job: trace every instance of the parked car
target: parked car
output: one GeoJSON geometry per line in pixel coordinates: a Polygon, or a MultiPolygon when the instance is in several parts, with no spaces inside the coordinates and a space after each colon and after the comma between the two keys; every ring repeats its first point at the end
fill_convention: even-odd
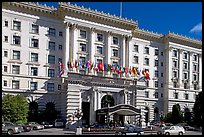
{"type": "Polygon", "coordinates": [[[61,119],[56,119],[54,123],[54,127],[64,127],[65,125],[65,120],[61,119]]]}
{"type": "Polygon", "coordinates": [[[144,132],[142,128],[138,126],[134,125],[127,125],[124,127],[125,128],[119,131],[116,131],[116,135],[144,135],[144,132]]]}
{"type": "Polygon", "coordinates": [[[185,133],[185,129],[181,126],[166,126],[165,128],[160,131],[158,131],[158,134],[171,135],[183,135],[185,133]]]}
{"type": "Polygon", "coordinates": [[[176,124],[179,126],[183,126],[183,128],[187,131],[195,131],[196,129],[195,128],[191,126],[186,123],[180,123],[176,124]]]}
{"type": "Polygon", "coordinates": [[[27,132],[31,131],[31,126],[21,123],[17,123],[15,124],[21,127],[22,127],[23,132],[27,132]]]}
{"type": "Polygon", "coordinates": [[[90,128],[109,128],[109,125],[107,124],[98,124],[94,123],[96,124],[91,125],[90,128]]]}
{"type": "Polygon", "coordinates": [[[2,134],[12,135],[15,134],[22,132],[22,127],[19,126],[14,124],[11,122],[3,122],[2,125],[2,134]]]}
{"type": "Polygon", "coordinates": [[[40,124],[44,126],[44,128],[50,128],[54,126],[53,123],[54,122],[50,122],[44,121],[40,124]]]}
{"type": "Polygon", "coordinates": [[[44,129],[44,126],[39,124],[36,122],[29,122],[27,125],[31,127],[31,130],[40,130],[44,129]]]}

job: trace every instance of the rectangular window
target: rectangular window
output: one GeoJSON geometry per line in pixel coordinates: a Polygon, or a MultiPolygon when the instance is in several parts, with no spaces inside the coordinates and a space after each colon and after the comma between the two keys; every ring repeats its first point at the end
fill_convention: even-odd
{"type": "Polygon", "coordinates": [[[158,87],[158,81],[155,81],[155,87],[158,87]]]}
{"type": "Polygon", "coordinates": [[[49,42],[49,50],[55,50],[55,42],[49,42]]]}
{"type": "Polygon", "coordinates": [[[145,83],[148,88],[149,86],[149,81],[146,81],[145,83]]]}
{"type": "Polygon", "coordinates": [[[190,99],[189,98],[189,94],[188,93],[184,93],[185,99],[186,100],[190,99]]]}
{"type": "Polygon", "coordinates": [[[114,49],[112,50],[113,54],[114,57],[118,57],[118,50],[114,49]]]}
{"type": "Polygon", "coordinates": [[[138,64],[138,56],[134,56],[133,61],[134,63],[138,64]]]}
{"type": "Polygon", "coordinates": [[[163,56],[163,52],[161,52],[161,56],[163,56]]]}
{"type": "Polygon", "coordinates": [[[83,57],[80,57],[79,60],[81,60],[82,64],[85,64],[85,59],[87,58],[83,57]]]}
{"type": "Polygon", "coordinates": [[[184,83],[184,89],[188,89],[187,83],[184,83]]]}
{"type": "Polygon", "coordinates": [[[189,73],[185,72],[183,74],[183,79],[188,79],[188,74],[189,73]]]}
{"type": "Polygon", "coordinates": [[[13,59],[16,60],[20,60],[20,51],[15,51],[14,49],[13,54],[13,59]]]}
{"type": "Polygon", "coordinates": [[[48,77],[55,77],[55,73],[54,69],[48,69],[48,77]]]}
{"type": "Polygon", "coordinates": [[[188,64],[189,63],[185,62],[183,64],[183,69],[188,69],[188,64]]]}
{"type": "Polygon", "coordinates": [[[19,36],[13,36],[13,44],[18,45],[20,45],[21,41],[21,37],[19,36]]]}
{"type": "Polygon", "coordinates": [[[158,60],[155,60],[155,66],[158,66],[159,62],[158,60]]]}
{"type": "Polygon", "coordinates": [[[54,83],[49,83],[48,82],[47,87],[48,92],[54,92],[54,83]]]}
{"type": "Polygon", "coordinates": [[[158,92],[155,92],[155,98],[158,98],[158,92]]]}
{"type": "Polygon", "coordinates": [[[12,89],[19,89],[19,81],[15,80],[12,80],[12,89]]]}
{"type": "Polygon", "coordinates": [[[149,58],[145,58],[144,61],[144,65],[149,65],[149,58]]]}
{"type": "Polygon", "coordinates": [[[30,90],[32,91],[37,90],[37,82],[30,82],[30,90]]]}
{"type": "Polygon", "coordinates": [[[32,28],[31,32],[37,34],[39,33],[39,26],[34,24],[32,24],[32,28]]]}
{"type": "Polygon", "coordinates": [[[103,54],[103,53],[102,50],[103,52],[102,47],[98,46],[97,46],[97,54],[103,54]]]}
{"type": "Polygon", "coordinates": [[[80,51],[86,52],[86,44],[82,43],[80,43],[80,51]]]}
{"type": "Polygon", "coordinates": [[[139,45],[134,45],[134,51],[137,52],[138,52],[138,49],[139,45]]]}
{"type": "Polygon", "coordinates": [[[55,64],[55,56],[52,55],[48,55],[48,63],[53,64],[55,64]]]}
{"type": "Polygon", "coordinates": [[[197,81],[197,75],[195,74],[193,74],[193,80],[196,81],[197,81]]]}
{"type": "Polygon", "coordinates": [[[38,76],[38,68],[36,67],[31,67],[31,75],[34,76],[38,76]]]}
{"type": "Polygon", "coordinates": [[[21,22],[17,21],[13,21],[13,29],[19,31],[21,30],[21,22]]]}
{"type": "Polygon", "coordinates": [[[8,42],[8,36],[4,36],[4,42],[8,42]]]}
{"type": "Polygon", "coordinates": [[[51,36],[55,36],[55,34],[56,30],[53,28],[49,28],[48,34],[51,36]]]}
{"type": "Polygon", "coordinates": [[[193,61],[197,61],[197,55],[195,53],[193,56],[193,61]]]}
{"type": "Polygon", "coordinates": [[[185,52],[183,54],[183,59],[188,59],[188,54],[189,53],[185,52]]]}
{"type": "Polygon", "coordinates": [[[59,44],[59,50],[62,50],[63,49],[61,44],[60,46],[59,44]]]}
{"type": "Polygon", "coordinates": [[[161,62],[161,66],[163,66],[163,62],[161,62]]]}
{"type": "Polygon", "coordinates": [[[114,45],[118,45],[119,44],[118,37],[114,37],[113,35],[113,43],[114,45]]]}
{"type": "Polygon", "coordinates": [[[163,98],[163,93],[161,93],[161,98],[163,98]]]}
{"type": "Polygon", "coordinates": [[[8,67],[6,66],[4,66],[4,72],[7,72],[8,71],[8,67]]]}
{"type": "Polygon", "coordinates": [[[5,79],[4,81],[4,85],[6,88],[7,85],[7,81],[5,79]]]}
{"type": "Polygon", "coordinates": [[[176,78],[177,78],[177,71],[173,71],[173,77],[176,78]]]}
{"type": "Polygon", "coordinates": [[[12,65],[12,74],[20,74],[20,66],[16,65],[12,65]]]}
{"type": "Polygon", "coordinates": [[[177,82],[173,82],[173,87],[176,88],[177,88],[177,82]]]}
{"type": "Polygon", "coordinates": [[[58,62],[61,62],[62,64],[62,58],[58,58],[58,62]]]}
{"type": "Polygon", "coordinates": [[[63,86],[59,85],[58,86],[58,90],[61,90],[61,87],[63,86]]]}
{"type": "Polygon", "coordinates": [[[61,36],[62,38],[63,34],[60,30],[59,35],[60,36],[61,36]]]}
{"type": "Polygon", "coordinates": [[[176,50],[172,50],[172,57],[177,57],[177,51],[176,50]]]}
{"type": "Polygon", "coordinates": [[[149,98],[149,92],[147,91],[145,91],[145,98],[149,98]]]}
{"type": "Polygon", "coordinates": [[[149,54],[149,49],[150,48],[146,47],[144,49],[144,54],[149,54]]]}
{"type": "Polygon", "coordinates": [[[178,93],[176,91],[174,94],[174,98],[177,99],[178,99],[178,93]]]}
{"type": "Polygon", "coordinates": [[[31,53],[31,62],[38,62],[38,53],[31,53]]]}
{"type": "Polygon", "coordinates": [[[174,60],[173,63],[172,63],[174,68],[178,68],[178,64],[176,60],[174,60]]]}
{"type": "Polygon", "coordinates": [[[31,47],[36,48],[38,48],[39,43],[38,40],[39,39],[31,39],[31,47]]]}
{"type": "Polygon", "coordinates": [[[161,83],[161,87],[163,87],[163,83],[161,83]]]}
{"type": "Polygon", "coordinates": [[[159,50],[157,49],[155,49],[155,55],[158,55],[159,54],[159,50]]]}
{"type": "Polygon", "coordinates": [[[161,77],[163,77],[163,73],[161,73],[161,77]]]}
{"type": "Polygon", "coordinates": [[[8,57],[8,51],[4,51],[4,57],[8,57]]]}
{"type": "Polygon", "coordinates": [[[195,90],[199,89],[197,88],[197,84],[192,85],[194,86],[194,90],[195,90]]]}
{"type": "Polygon", "coordinates": [[[8,27],[8,21],[6,19],[4,22],[5,27],[8,27]]]}
{"type": "Polygon", "coordinates": [[[103,34],[97,34],[97,41],[102,42],[103,42],[103,34]]]}
{"type": "Polygon", "coordinates": [[[155,77],[158,77],[158,72],[159,71],[155,70],[155,77]]]}
{"type": "Polygon", "coordinates": [[[197,71],[197,65],[195,64],[193,64],[193,71],[197,71]]]}
{"type": "Polygon", "coordinates": [[[80,38],[86,39],[86,31],[82,30],[80,30],[80,38]]]}

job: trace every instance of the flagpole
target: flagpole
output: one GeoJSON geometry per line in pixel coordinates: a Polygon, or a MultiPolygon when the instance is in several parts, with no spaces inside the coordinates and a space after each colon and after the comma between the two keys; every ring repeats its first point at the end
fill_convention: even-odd
{"type": "Polygon", "coordinates": [[[120,17],[122,17],[122,2],[120,2],[120,17]]]}

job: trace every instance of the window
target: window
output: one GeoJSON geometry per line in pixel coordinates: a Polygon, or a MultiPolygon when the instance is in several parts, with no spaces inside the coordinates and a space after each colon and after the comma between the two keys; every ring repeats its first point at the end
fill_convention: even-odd
{"type": "Polygon", "coordinates": [[[161,87],[163,87],[163,83],[161,83],[161,87]]]}
{"type": "Polygon", "coordinates": [[[158,98],[158,92],[155,92],[155,98],[158,98]]]}
{"type": "Polygon", "coordinates": [[[8,57],[8,51],[4,51],[4,57],[8,57]]]}
{"type": "Polygon", "coordinates": [[[173,63],[172,63],[174,68],[177,68],[178,66],[177,60],[174,60],[173,63]]]}
{"type": "Polygon", "coordinates": [[[163,93],[161,93],[161,98],[163,98],[163,93]]]}
{"type": "Polygon", "coordinates": [[[55,56],[52,55],[48,55],[48,63],[53,64],[55,64],[55,56]]]}
{"type": "Polygon", "coordinates": [[[161,73],[161,77],[163,77],[163,73],[161,73]]]}
{"type": "Polygon", "coordinates": [[[197,61],[197,55],[195,53],[193,56],[193,61],[197,61]]]}
{"type": "Polygon", "coordinates": [[[80,51],[86,52],[86,44],[82,43],[80,43],[80,51]]]}
{"type": "Polygon", "coordinates": [[[138,52],[138,49],[139,45],[134,45],[134,51],[137,52],[138,52]]]}
{"type": "Polygon", "coordinates": [[[21,39],[21,37],[19,36],[13,36],[13,44],[18,45],[20,45],[21,39]]]}
{"type": "Polygon", "coordinates": [[[8,36],[4,36],[4,42],[8,42],[8,36]]]}
{"type": "Polygon", "coordinates": [[[82,30],[80,30],[80,38],[86,39],[86,31],[82,30]]]}
{"type": "Polygon", "coordinates": [[[176,91],[174,94],[174,98],[177,99],[178,99],[178,93],[176,91]]]}
{"type": "Polygon", "coordinates": [[[19,89],[19,81],[15,80],[12,80],[12,89],[19,89]]]}
{"type": "Polygon", "coordinates": [[[161,56],[163,56],[163,52],[161,52],[161,56]]]}
{"type": "Polygon", "coordinates": [[[103,42],[103,34],[97,34],[97,41],[103,42]]]}
{"type": "Polygon", "coordinates": [[[173,71],[173,77],[176,78],[177,76],[177,71],[173,71]]]}
{"type": "Polygon", "coordinates": [[[37,90],[37,82],[30,82],[30,90],[32,91],[37,90]]]}
{"type": "Polygon", "coordinates": [[[16,65],[12,65],[12,74],[20,74],[20,66],[16,65]]]}
{"type": "Polygon", "coordinates": [[[49,50],[55,50],[55,42],[49,42],[49,50]]]}
{"type": "Polygon", "coordinates": [[[62,58],[58,58],[58,62],[61,62],[62,64],[62,58]]]}
{"type": "Polygon", "coordinates": [[[33,76],[37,76],[38,74],[38,68],[36,67],[31,67],[31,75],[33,76]]]}
{"type": "Polygon", "coordinates": [[[13,29],[19,31],[21,30],[21,22],[17,21],[13,21],[13,29]]]}
{"type": "Polygon", "coordinates": [[[187,101],[189,98],[189,94],[188,93],[184,93],[184,96],[187,101]]]}
{"type": "Polygon", "coordinates": [[[186,62],[183,63],[183,68],[186,69],[188,69],[188,63],[186,62]]]}
{"type": "Polygon", "coordinates": [[[177,82],[173,82],[173,88],[177,88],[177,82]]]}
{"type": "Polygon", "coordinates": [[[118,64],[118,62],[113,61],[112,65],[115,66],[119,65],[118,64]]]}
{"type": "Polygon", "coordinates": [[[4,22],[5,27],[8,27],[8,21],[6,19],[4,22]]]}
{"type": "Polygon", "coordinates": [[[158,55],[159,54],[159,50],[157,49],[155,49],[155,55],[158,55]]]}
{"type": "Polygon", "coordinates": [[[146,81],[145,83],[148,88],[149,86],[149,81],[146,81]]]}
{"type": "Polygon", "coordinates": [[[144,49],[144,54],[149,54],[149,49],[150,48],[146,47],[144,49]]]}
{"type": "Polygon", "coordinates": [[[193,80],[196,81],[197,81],[197,75],[195,74],[193,74],[193,80]]]}
{"type": "Polygon", "coordinates": [[[188,89],[187,83],[184,83],[184,89],[188,89]]]}
{"type": "Polygon", "coordinates": [[[158,87],[158,81],[155,81],[155,87],[158,87]]]}
{"type": "Polygon", "coordinates": [[[20,51],[15,51],[14,49],[13,54],[13,59],[16,60],[20,60],[20,51]]]}
{"type": "Polygon", "coordinates": [[[103,52],[102,47],[98,46],[97,46],[97,54],[102,54],[102,50],[103,52]]]}
{"type": "Polygon", "coordinates": [[[59,50],[62,50],[62,45],[59,45],[59,50]]]}
{"type": "Polygon", "coordinates": [[[59,85],[58,86],[58,90],[61,90],[61,87],[63,86],[59,85]]]}
{"type": "Polygon", "coordinates": [[[118,50],[115,49],[111,50],[113,51],[113,55],[114,57],[118,57],[118,50]]]}
{"type": "Polygon", "coordinates": [[[197,84],[192,85],[194,86],[194,90],[195,90],[199,89],[197,88],[197,84]]]}
{"type": "Polygon", "coordinates": [[[54,83],[49,83],[48,82],[47,87],[48,92],[53,92],[54,90],[54,83]]]}
{"type": "Polygon", "coordinates": [[[185,52],[183,54],[183,59],[188,59],[188,54],[189,53],[185,52]]]}
{"type": "Polygon", "coordinates": [[[7,81],[5,79],[4,81],[4,85],[6,88],[7,85],[7,81]]]}
{"type": "Polygon", "coordinates": [[[177,52],[178,51],[174,50],[172,52],[172,57],[177,57],[177,52]]]}
{"type": "MultiPolygon", "coordinates": [[[[82,64],[85,64],[85,57],[80,57],[79,60],[81,60],[82,64]]],[[[97,61],[98,61],[98,60],[97,59],[97,61]]]]}
{"type": "Polygon", "coordinates": [[[183,79],[188,79],[188,74],[189,73],[185,72],[183,74],[183,79]]]}
{"type": "Polygon", "coordinates": [[[54,69],[48,69],[48,77],[55,77],[55,73],[54,69]]]}
{"type": "Polygon", "coordinates": [[[145,91],[145,98],[149,98],[149,92],[147,91],[145,91]]]}
{"type": "Polygon", "coordinates": [[[39,26],[34,24],[32,24],[32,28],[31,32],[33,33],[37,33],[35,34],[39,33],[39,26]]]}
{"type": "Polygon", "coordinates": [[[149,58],[145,58],[144,61],[144,65],[149,65],[149,58]]]}
{"type": "Polygon", "coordinates": [[[134,63],[138,64],[138,56],[134,56],[133,61],[134,59],[134,63]]]}
{"type": "Polygon", "coordinates": [[[55,36],[55,31],[57,31],[53,28],[49,28],[48,34],[51,36],[55,36]]]}
{"type": "Polygon", "coordinates": [[[38,62],[38,53],[31,53],[31,62],[38,62]]]}
{"type": "Polygon", "coordinates": [[[193,71],[197,71],[197,65],[195,64],[193,64],[193,71]]]}
{"type": "Polygon", "coordinates": [[[113,44],[118,45],[119,44],[118,37],[113,37],[113,44]]]}
{"type": "Polygon", "coordinates": [[[61,36],[62,38],[63,34],[60,30],[59,35],[60,36],[61,36]]]}
{"type": "Polygon", "coordinates": [[[158,77],[158,72],[159,71],[155,70],[155,77],[158,77]]]}
{"type": "Polygon", "coordinates": [[[31,39],[31,47],[36,48],[38,48],[38,42],[39,44],[38,39],[31,39]]]}
{"type": "Polygon", "coordinates": [[[4,66],[4,72],[7,72],[8,71],[8,67],[6,66],[4,66]]]}
{"type": "Polygon", "coordinates": [[[159,62],[158,60],[155,60],[155,66],[158,66],[159,62]]]}
{"type": "Polygon", "coordinates": [[[161,62],[161,66],[163,66],[163,62],[161,62]]]}

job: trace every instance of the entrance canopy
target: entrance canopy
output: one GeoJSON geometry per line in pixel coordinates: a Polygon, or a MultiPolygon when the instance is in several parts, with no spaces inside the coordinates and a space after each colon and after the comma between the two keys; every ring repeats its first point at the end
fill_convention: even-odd
{"type": "Polygon", "coordinates": [[[106,107],[106,108],[99,109],[95,112],[97,112],[97,114],[102,115],[108,115],[106,114],[110,115],[115,114],[129,116],[140,115],[141,111],[141,109],[137,109],[137,108],[131,105],[125,104],[121,104],[114,106],[110,107],[106,107]]]}

